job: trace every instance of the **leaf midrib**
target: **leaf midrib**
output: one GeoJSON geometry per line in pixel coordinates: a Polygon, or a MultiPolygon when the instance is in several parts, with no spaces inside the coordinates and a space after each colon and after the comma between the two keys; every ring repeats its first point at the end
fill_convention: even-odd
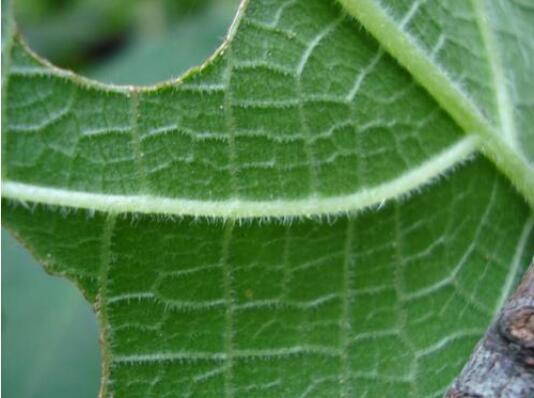
{"type": "MultiPolygon", "coordinates": [[[[373,0],[339,0],[349,14],[356,18],[375,38],[430,94],[451,116],[468,136],[436,155],[417,167],[398,177],[374,187],[366,187],[349,194],[327,197],[313,196],[296,200],[246,200],[235,198],[219,201],[192,200],[185,198],[171,198],[146,195],[118,195],[72,191],[16,182],[5,179],[2,184],[2,196],[10,199],[117,213],[131,212],[230,218],[316,216],[351,212],[375,205],[381,205],[387,200],[400,197],[434,180],[455,165],[462,162],[478,149],[488,156],[522,194],[530,205],[534,208],[534,174],[528,162],[503,139],[472,102],[439,67],[420,49],[412,38],[373,0]]],[[[33,54],[44,66],[43,72],[60,75],[78,84],[92,86],[105,91],[126,92],[135,96],[140,92],[156,90],[165,86],[179,84],[185,77],[202,69],[216,57],[224,52],[232,40],[249,0],[242,0],[236,17],[223,44],[204,64],[187,72],[180,78],[150,87],[117,86],[98,83],[53,66],[33,54]]],[[[481,31],[485,28],[479,25],[481,31]]]]}
{"type": "MultiPolygon", "coordinates": [[[[526,159],[510,145],[508,141],[504,140],[497,129],[492,125],[473,102],[443,70],[417,44],[416,40],[412,37],[388,14],[387,10],[380,6],[376,0],[338,0],[348,13],[359,21],[389,53],[394,58],[418,81],[462,129],[467,134],[479,136],[479,149],[495,164],[497,168],[507,176],[515,187],[524,197],[531,207],[534,207],[534,171],[526,159]]],[[[499,116],[503,123],[513,121],[509,114],[509,109],[499,109],[499,116]]],[[[499,62],[490,55],[488,58],[493,74],[498,65],[491,63],[499,62]]],[[[479,29],[482,33],[489,28],[479,22],[479,29]]],[[[485,37],[485,46],[491,46],[491,37],[485,37]]],[[[494,80],[495,91],[497,96],[499,88],[494,80]]],[[[493,79],[499,79],[494,74],[493,79]]],[[[482,14],[478,18],[485,18],[482,14]]]]}
{"type": "Polygon", "coordinates": [[[316,196],[300,199],[287,199],[260,201],[256,200],[244,200],[238,198],[220,201],[196,200],[180,198],[173,198],[144,195],[121,195],[73,191],[8,181],[2,182],[2,193],[4,197],[25,202],[34,202],[52,205],[94,210],[112,213],[124,213],[128,212],[185,216],[216,217],[237,219],[241,218],[317,216],[352,212],[375,205],[381,205],[388,200],[400,197],[433,181],[458,163],[469,159],[476,149],[476,137],[471,136],[463,138],[434,157],[394,179],[372,187],[364,188],[353,193],[331,197],[322,197],[316,196]]]}

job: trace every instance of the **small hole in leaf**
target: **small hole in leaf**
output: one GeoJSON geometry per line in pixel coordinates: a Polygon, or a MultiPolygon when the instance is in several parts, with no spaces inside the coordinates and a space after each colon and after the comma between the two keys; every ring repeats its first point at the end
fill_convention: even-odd
{"type": "Polygon", "coordinates": [[[147,85],[178,77],[190,67],[200,64],[213,53],[222,42],[237,10],[239,0],[121,0],[112,1],[91,0],[18,0],[14,3],[16,20],[25,38],[33,50],[57,66],[72,70],[87,77],[108,83],[121,84],[147,85]]]}

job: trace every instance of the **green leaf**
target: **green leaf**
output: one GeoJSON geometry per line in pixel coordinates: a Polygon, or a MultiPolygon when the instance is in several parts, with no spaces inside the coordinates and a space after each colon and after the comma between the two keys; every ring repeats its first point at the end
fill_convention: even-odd
{"type": "MultiPolygon", "coordinates": [[[[314,396],[439,397],[462,366],[472,348],[512,288],[534,248],[529,204],[534,203],[534,187],[527,125],[532,113],[526,68],[533,59],[532,44],[517,36],[510,46],[500,43],[511,34],[493,8],[490,20],[483,15],[486,2],[461,11],[443,2],[381,4],[373,1],[341,1],[356,22],[336,3],[320,0],[244,0],[225,43],[209,61],[179,79],[151,87],[110,86],[96,83],[56,68],[33,55],[18,35],[6,48],[2,189],[4,221],[52,271],[76,281],[99,315],[103,344],[103,396],[314,396]],[[476,155],[481,150],[492,162],[476,155]],[[503,47],[513,55],[503,58],[503,47]]],[[[504,10],[518,14],[518,21],[532,20],[531,9],[516,2],[504,10]]]]}
{"type": "Polygon", "coordinates": [[[534,120],[534,105],[531,100],[534,83],[530,77],[534,48],[531,38],[534,33],[534,9],[519,0],[472,0],[459,4],[454,1],[439,2],[375,0],[340,0],[397,60],[409,70],[413,75],[453,117],[466,133],[473,133],[483,138],[481,148],[526,196],[530,204],[534,205],[534,132],[531,127],[534,120]]]}

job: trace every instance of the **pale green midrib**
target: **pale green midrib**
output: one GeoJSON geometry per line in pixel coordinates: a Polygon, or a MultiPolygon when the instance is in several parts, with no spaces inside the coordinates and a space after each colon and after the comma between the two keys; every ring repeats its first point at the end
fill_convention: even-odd
{"type": "Polygon", "coordinates": [[[523,195],[530,206],[534,208],[534,170],[523,156],[512,149],[509,145],[488,122],[473,103],[454,83],[439,66],[434,63],[416,43],[394,20],[375,0],[338,0],[351,16],[356,18],[375,38],[433,97],[451,116],[462,129],[468,134],[479,136],[480,150],[493,161],[497,168],[507,176],[519,192],[523,195]]]}
{"type": "Polygon", "coordinates": [[[451,168],[467,159],[477,150],[477,139],[473,135],[463,138],[425,162],[394,179],[384,182],[373,187],[363,188],[353,193],[328,197],[315,196],[301,199],[285,199],[264,201],[254,200],[246,200],[237,198],[218,201],[212,200],[198,200],[140,195],[121,195],[85,192],[60,189],[52,187],[44,187],[7,180],[2,182],[2,196],[16,201],[100,211],[117,214],[122,213],[139,213],[184,216],[215,217],[239,219],[244,218],[291,217],[309,217],[325,215],[343,214],[382,204],[388,200],[404,196],[441,176],[451,168]]]}
{"type": "MultiPolygon", "coordinates": [[[[485,140],[466,140],[445,151],[397,179],[383,183],[375,187],[365,188],[354,193],[331,197],[314,196],[306,199],[292,200],[253,201],[238,199],[215,201],[192,200],[184,198],[163,198],[137,195],[129,196],[81,192],[72,191],[21,183],[4,179],[2,186],[2,196],[10,199],[62,206],[107,211],[114,213],[133,212],[214,217],[242,218],[257,217],[312,216],[350,212],[382,203],[387,200],[401,196],[429,182],[457,163],[462,161],[473,151],[476,143],[512,181],[517,188],[523,193],[530,204],[534,205],[534,176],[531,170],[514,151],[494,134],[492,129],[467,98],[457,91],[437,67],[426,59],[423,53],[418,55],[437,71],[434,76],[430,76],[430,80],[437,78],[438,88],[444,85],[445,104],[453,103],[458,97],[470,112],[449,110],[454,115],[466,116],[467,123],[458,123],[468,132],[474,132],[473,136],[490,137],[485,140]],[[456,155],[450,155],[456,151],[456,155]]],[[[177,80],[150,87],[113,86],[91,81],[53,66],[26,49],[33,56],[43,65],[43,73],[51,73],[68,79],[78,84],[95,86],[101,90],[128,93],[141,91],[156,90],[163,86],[179,84],[187,76],[197,72],[212,61],[217,56],[222,54],[234,35],[248,1],[242,2],[235,20],[224,43],[208,61],[198,68],[194,68],[177,80]]],[[[374,7],[371,1],[365,0],[358,5],[374,7]]],[[[354,5],[354,0],[339,0],[347,6],[354,5]]],[[[441,96],[434,95],[442,105],[441,96]]],[[[393,21],[389,21],[391,28],[395,29],[393,21]]],[[[395,40],[401,35],[393,35],[395,40]]],[[[388,19],[385,13],[382,18],[388,19]]],[[[416,52],[421,50],[415,47],[416,52]]]]}
{"type": "MultiPolygon", "coordinates": [[[[463,140],[400,177],[374,187],[365,188],[354,193],[330,197],[314,197],[298,200],[285,200],[255,201],[236,199],[217,201],[190,200],[185,198],[164,198],[145,195],[113,195],[73,191],[22,183],[4,178],[2,185],[2,197],[19,201],[118,213],[135,212],[139,213],[210,217],[236,218],[303,216],[308,217],[351,212],[382,203],[390,199],[402,196],[426,184],[445,172],[455,164],[464,161],[475,149],[475,140],[463,140]]],[[[19,37],[24,49],[42,65],[42,69],[21,70],[15,69],[15,73],[36,73],[51,74],[85,86],[90,85],[100,90],[119,92],[128,96],[134,102],[140,91],[157,88],[123,86],[110,86],[86,79],[56,67],[41,59],[29,49],[19,37]]],[[[229,34],[231,39],[237,26],[236,20],[229,34]]],[[[244,2],[240,8],[241,14],[244,9],[244,2]]],[[[136,121],[136,115],[132,115],[132,121],[136,121]]],[[[173,83],[179,84],[183,77],[173,83]]],[[[131,111],[136,112],[134,104],[131,111]]]]}

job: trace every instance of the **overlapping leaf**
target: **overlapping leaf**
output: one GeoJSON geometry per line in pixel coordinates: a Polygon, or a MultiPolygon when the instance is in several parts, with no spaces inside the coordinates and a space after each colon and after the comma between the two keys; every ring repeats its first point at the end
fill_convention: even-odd
{"type": "MultiPolygon", "coordinates": [[[[504,79],[518,86],[533,55],[527,39],[516,38],[518,60],[497,61],[484,35],[494,24],[468,30],[478,9],[458,10],[434,2],[414,3],[409,11],[373,2],[343,2],[378,41],[333,2],[316,0],[244,1],[227,42],[213,59],[180,80],[149,88],[103,86],[54,68],[33,56],[17,36],[8,46],[4,106],[3,169],[4,219],[53,271],[73,278],[98,309],[104,342],[104,396],[439,396],[457,372],[532,253],[530,208],[492,163],[472,154],[479,146],[532,202],[527,92],[492,85],[504,79]],[[398,53],[397,41],[384,42],[375,21],[389,22],[412,53],[437,68],[431,80],[398,53]],[[464,26],[473,58],[465,57],[466,84],[461,86],[460,56],[453,49],[459,34],[442,14],[447,8],[464,26]],[[456,94],[469,103],[459,114],[450,101],[456,94]],[[338,217],[306,220],[290,217],[327,215],[338,217]],[[479,123],[486,130],[466,131],[479,123]],[[431,26],[439,31],[425,36],[431,26]],[[475,73],[479,63],[485,72],[475,73]]],[[[514,10],[526,22],[531,10],[518,5],[514,10]]]]}

